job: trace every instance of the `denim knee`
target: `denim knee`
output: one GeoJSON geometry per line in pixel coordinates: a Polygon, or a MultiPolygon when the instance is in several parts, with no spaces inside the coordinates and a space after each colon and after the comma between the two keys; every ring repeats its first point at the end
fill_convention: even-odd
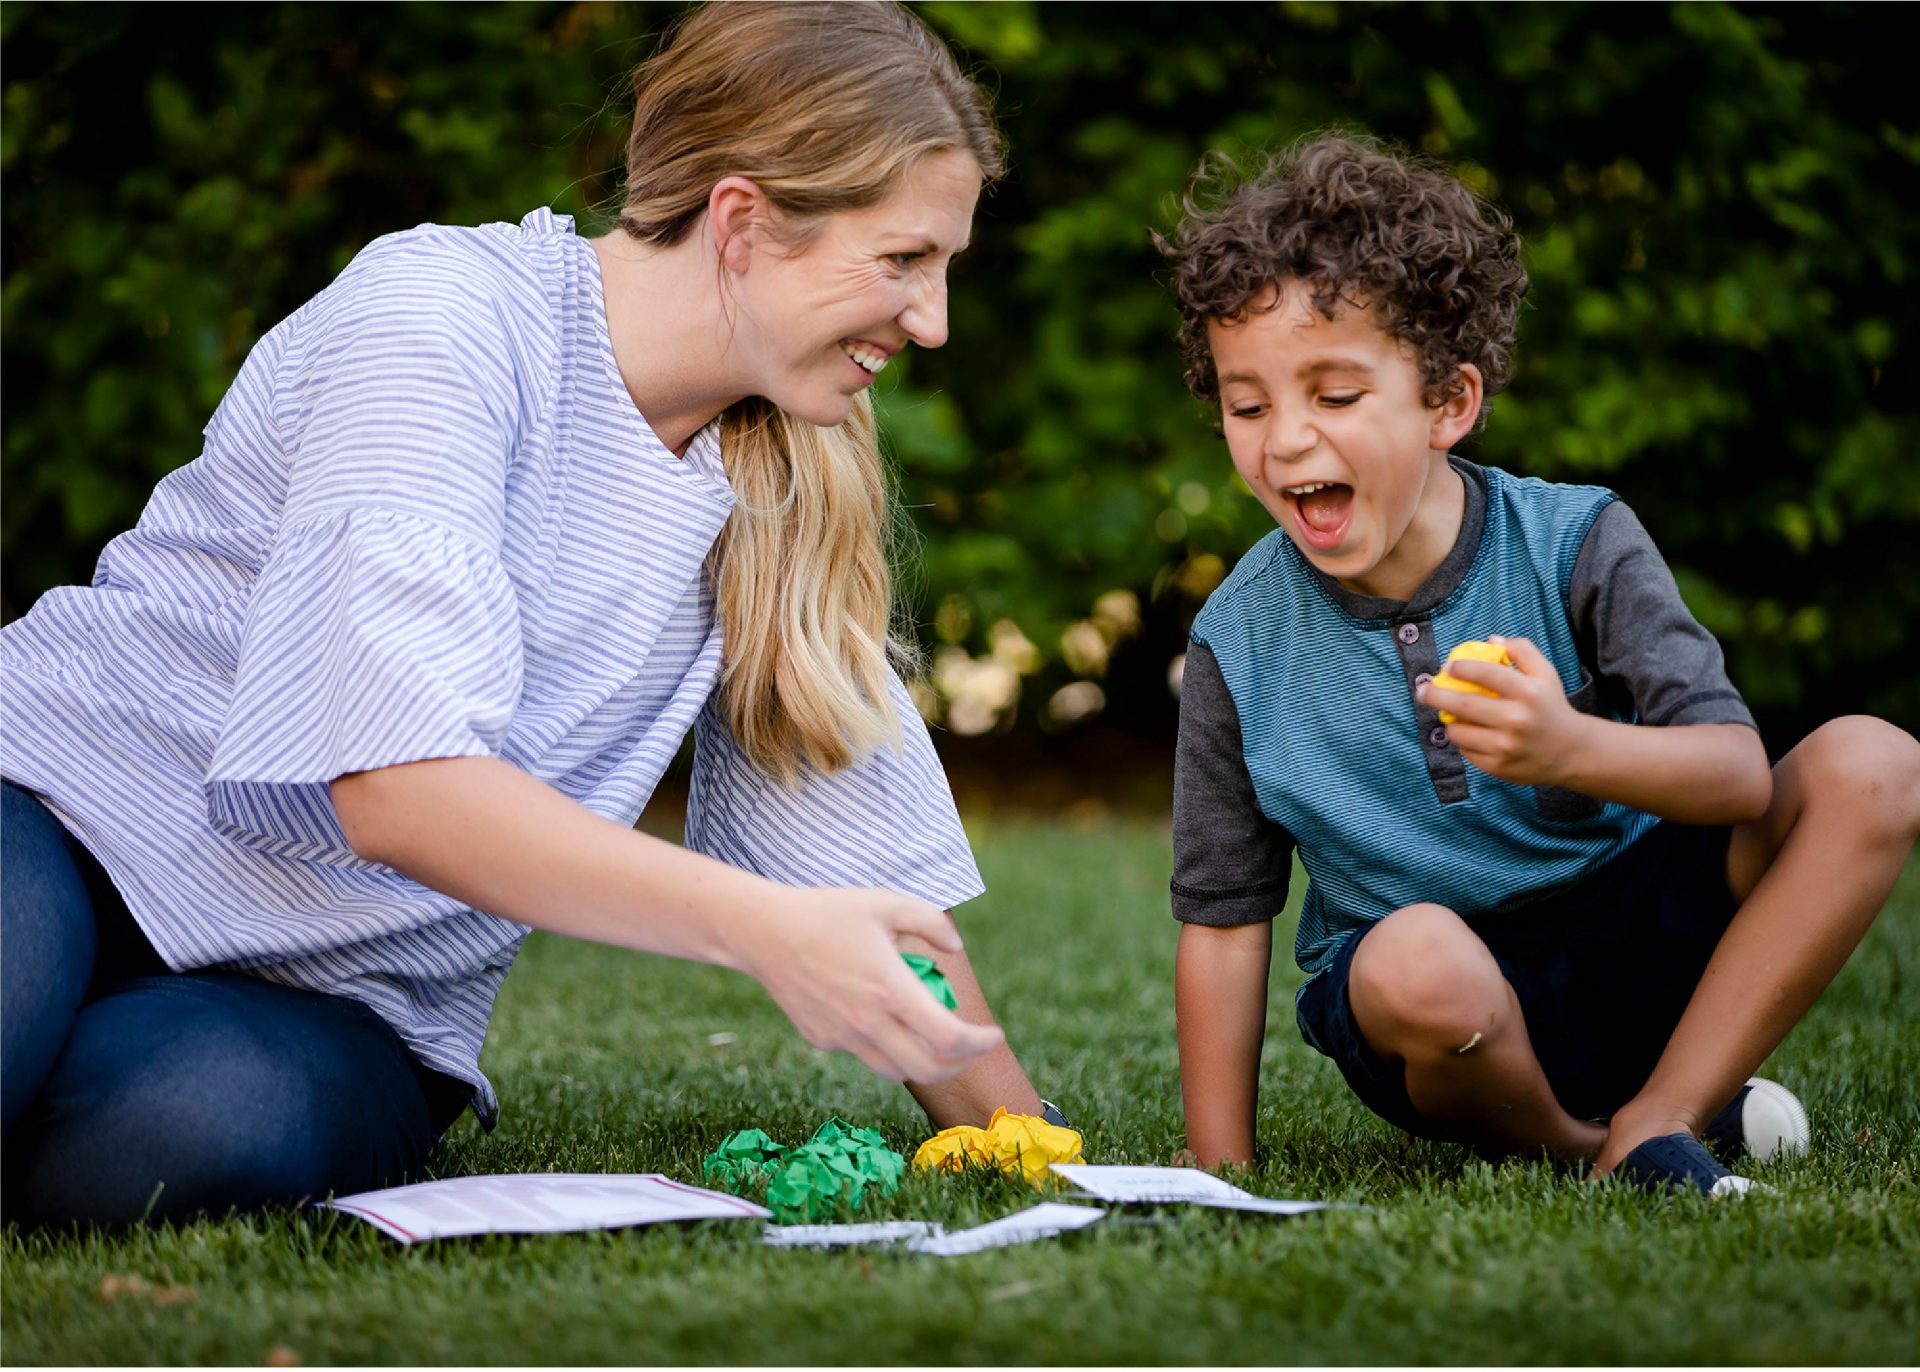
{"type": "Polygon", "coordinates": [[[233,974],[199,974],[132,981],[85,1007],[56,1076],[9,1146],[6,1217],[28,1224],[125,1223],[258,1209],[398,1182],[423,1163],[434,1140],[427,1107],[404,1047],[362,1007],[336,998],[274,986],[233,974]]]}
{"type": "Polygon", "coordinates": [[[93,975],[96,953],[95,912],[84,881],[68,849],[65,829],[38,799],[7,782],[0,786],[0,851],[4,851],[4,879],[0,883],[0,1023],[0,1131],[9,1131],[40,1089],[61,1050],[93,975]]]}

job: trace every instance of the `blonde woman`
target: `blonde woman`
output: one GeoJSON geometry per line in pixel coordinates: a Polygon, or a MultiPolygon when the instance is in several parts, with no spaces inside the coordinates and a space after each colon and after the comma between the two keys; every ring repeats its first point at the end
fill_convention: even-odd
{"type": "Polygon", "coordinates": [[[469,1104],[491,1126],[498,1102],[477,1061],[494,996],[529,928],[732,967],[757,979],[808,1040],[909,1084],[936,1127],[1043,1107],[989,1014],[946,910],[981,890],[945,781],[889,659],[888,502],[869,399],[873,378],[900,349],[946,342],[946,272],[1001,155],[983,98],[920,22],[892,4],[730,4],[698,10],[640,70],[620,228],[591,241],[550,211],[476,229],[427,226],[381,239],[256,347],[208,427],[204,453],[160,483],[137,527],[108,545],[91,587],[54,590],[0,636],[5,692],[4,1076],[7,1218],[40,1223],[174,1217],[362,1188],[406,1175],[469,1104]],[[686,850],[634,832],[633,823],[689,728],[698,739],[686,850]],[[901,949],[933,952],[961,995],[959,1015],[942,1010],[901,961],[901,949]]]}

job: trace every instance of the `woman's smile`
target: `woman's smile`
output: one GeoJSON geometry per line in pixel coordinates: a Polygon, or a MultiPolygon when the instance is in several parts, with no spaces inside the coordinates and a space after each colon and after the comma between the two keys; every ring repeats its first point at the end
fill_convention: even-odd
{"type": "Polygon", "coordinates": [[[884,370],[891,357],[891,351],[883,349],[880,345],[861,339],[841,339],[837,345],[844,354],[867,374],[869,379],[884,370]]]}

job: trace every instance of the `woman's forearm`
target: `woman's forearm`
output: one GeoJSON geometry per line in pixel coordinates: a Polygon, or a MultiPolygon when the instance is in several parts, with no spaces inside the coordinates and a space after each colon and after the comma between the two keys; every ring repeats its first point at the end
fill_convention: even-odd
{"type": "Polygon", "coordinates": [[[738,968],[777,889],[765,879],[608,821],[509,763],[491,757],[463,757],[412,763],[340,777],[331,786],[336,812],[356,853],[486,912],[566,936],[738,968]]]}
{"type": "Polygon", "coordinates": [[[943,1082],[1005,1041],[996,1025],[968,1023],[940,1006],[898,956],[902,940],[918,938],[944,954],[960,952],[962,942],[946,912],[908,895],[880,890],[786,887],[606,820],[510,764],[491,758],[454,758],[412,763],[341,777],[331,784],[336,811],[354,851],[483,911],[563,935],[736,968],[760,982],[811,1045],[852,1052],[876,1072],[896,1080],[943,1082]]]}

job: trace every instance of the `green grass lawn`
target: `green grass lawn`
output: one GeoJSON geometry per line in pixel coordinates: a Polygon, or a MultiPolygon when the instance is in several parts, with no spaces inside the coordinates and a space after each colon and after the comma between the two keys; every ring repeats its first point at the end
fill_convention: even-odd
{"type": "MultiPolygon", "coordinates": [[[[752,1222],[397,1247],[363,1223],[316,1210],[82,1240],[5,1232],[0,1353],[9,1364],[258,1363],[280,1348],[309,1363],[1911,1363],[1920,1360],[1920,1130],[1913,1079],[1919,1066],[1920,868],[1914,865],[1866,945],[1767,1069],[1803,1095],[1815,1125],[1810,1157],[1758,1171],[1783,1194],[1723,1206],[1584,1185],[1543,1165],[1486,1165],[1453,1148],[1411,1143],[1351,1101],[1332,1066],[1303,1045],[1291,1021],[1291,960],[1276,971],[1261,1107],[1262,1163],[1243,1183],[1261,1194],[1364,1202],[1367,1207],[1290,1220],[1168,1210],[1119,1216],[1064,1239],[957,1260],[762,1250],[752,1222]],[[151,1289],[107,1298],[104,1279],[139,1275],[151,1289]]],[[[729,1130],[755,1125],[794,1143],[826,1114],[877,1126],[908,1153],[927,1131],[906,1093],[806,1047],[750,981],[733,975],[536,936],[504,991],[485,1060],[506,1101],[498,1133],[460,1124],[434,1159],[437,1175],[528,1170],[661,1172],[697,1183],[700,1157],[729,1130]]],[[[1180,1144],[1165,824],[1129,820],[1091,829],[998,820],[973,832],[991,892],[961,912],[971,954],[1030,1073],[1085,1128],[1089,1161],[1165,1163],[1180,1144]]],[[[1015,1184],[979,1177],[915,1179],[867,1213],[966,1225],[1016,1210],[1033,1197],[1015,1184]]]]}

